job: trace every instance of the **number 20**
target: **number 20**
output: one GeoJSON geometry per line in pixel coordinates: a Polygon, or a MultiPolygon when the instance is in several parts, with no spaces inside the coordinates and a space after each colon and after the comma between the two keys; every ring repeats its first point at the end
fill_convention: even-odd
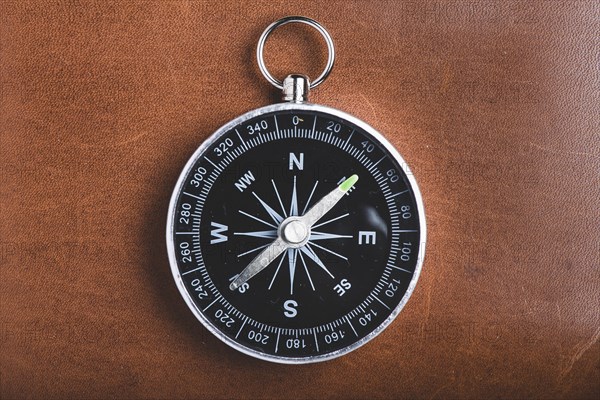
{"type": "Polygon", "coordinates": [[[328,130],[335,133],[339,133],[341,130],[341,125],[338,123],[333,122],[335,121],[329,121],[327,125],[327,130],[328,130]]]}

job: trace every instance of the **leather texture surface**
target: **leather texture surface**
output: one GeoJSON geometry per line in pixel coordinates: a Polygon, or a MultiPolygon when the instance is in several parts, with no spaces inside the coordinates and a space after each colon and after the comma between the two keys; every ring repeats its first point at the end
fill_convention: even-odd
{"type": "MultiPolygon", "coordinates": [[[[598,71],[600,4],[594,1],[297,1],[292,2],[184,1],[3,1],[0,6],[1,140],[0,398],[473,398],[597,398],[600,394],[600,80],[598,71]],[[271,21],[294,13],[315,18],[329,28],[338,49],[336,65],[330,78],[312,93],[311,100],[352,113],[378,129],[399,149],[415,174],[423,194],[428,222],[428,249],[420,282],[403,312],[379,337],[346,357],[315,365],[290,366],[271,364],[242,355],[220,342],[195,319],[176,289],[167,260],[164,234],[168,201],[177,177],[189,156],[214,130],[241,113],[277,101],[280,94],[261,77],[253,57],[258,36],[271,21]]],[[[305,72],[314,77],[324,63],[326,48],[317,34],[302,26],[285,26],[268,42],[266,60],[278,77],[288,72],[305,72]]]]}

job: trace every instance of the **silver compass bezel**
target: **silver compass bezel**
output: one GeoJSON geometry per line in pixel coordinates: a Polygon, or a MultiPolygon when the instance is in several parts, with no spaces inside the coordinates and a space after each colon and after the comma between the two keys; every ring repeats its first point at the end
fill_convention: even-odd
{"type": "Polygon", "coordinates": [[[392,144],[380,133],[374,128],[365,122],[351,115],[337,109],[322,105],[309,103],[295,103],[287,102],[265,106],[248,112],[232,120],[219,128],[198,147],[186,164],[177,181],[170,200],[167,219],[166,240],[169,261],[174,280],[185,302],[197,319],[213,334],[227,345],[247,355],[267,361],[284,364],[305,364],[325,361],[337,358],[359,348],[380,334],[398,315],[407,303],[413,292],[421,272],[425,253],[426,239],[426,229],[425,212],[422,197],[416,181],[406,162],[392,144]],[[336,118],[343,119],[367,132],[387,150],[400,166],[407,177],[414,195],[419,217],[420,241],[419,253],[414,273],[407,290],[400,302],[392,311],[388,318],[367,335],[359,340],[341,349],[328,353],[305,357],[293,357],[277,356],[261,352],[244,346],[230,338],[211,322],[196,305],[184,285],[177,262],[174,240],[174,227],[176,206],[184,184],[190,170],[205,151],[225,134],[235,127],[244,122],[264,114],[281,111],[309,111],[329,114],[336,118]]]}

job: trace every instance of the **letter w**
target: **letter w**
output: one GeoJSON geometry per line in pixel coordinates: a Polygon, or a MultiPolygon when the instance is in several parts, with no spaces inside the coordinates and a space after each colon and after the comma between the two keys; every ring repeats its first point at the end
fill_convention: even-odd
{"type": "Polygon", "coordinates": [[[223,242],[228,240],[227,236],[222,234],[222,232],[226,232],[228,228],[228,226],[215,222],[211,222],[211,227],[216,228],[211,230],[211,234],[212,238],[210,243],[213,244],[223,242]]]}

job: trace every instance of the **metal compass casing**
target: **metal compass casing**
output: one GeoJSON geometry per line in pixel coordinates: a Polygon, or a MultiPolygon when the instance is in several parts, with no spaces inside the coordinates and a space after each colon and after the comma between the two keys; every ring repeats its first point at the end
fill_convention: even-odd
{"type": "Polygon", "coordinates": [[[170,264],[177,286],[190,309],[206,328],[227,344],[246,354],[269,361],[284,363],[308,363],[332,359],[356,349],[380,333],[400,312],[416,285],[424,256],[426,232],[423,204],[415,179],[401,156],[383,136],[365,122],[336,109],[306,102],[308,91],[324,81],[333,67],[334,47],[328,32],[316,21],[303,17],[287,17],[270,25],[260,38],[257,53],[259,67],[268,80],[283,91],[284,102],[256,109],[234,119],[219,129],[196,150],[181,173],[170,201],[167,225],[167,245],[170,264]],[[262,55],[264,43],[274,29],[289,22],[305,23],[317,29],[325,37],[329,51],[327,68],[312,84],[303,75],[290,75],[282,82],[272,77],[265,67],[262,55]]]}

